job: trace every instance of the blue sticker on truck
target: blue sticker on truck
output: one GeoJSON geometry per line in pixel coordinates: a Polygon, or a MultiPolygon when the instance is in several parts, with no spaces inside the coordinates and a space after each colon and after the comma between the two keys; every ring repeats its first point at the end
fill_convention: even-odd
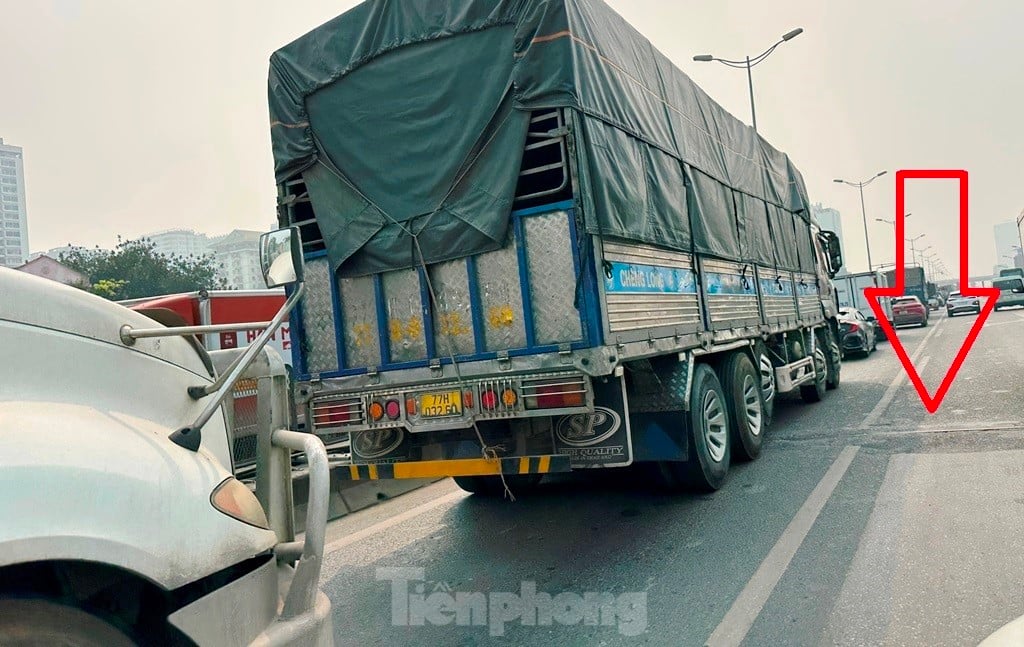
{"type": "Polygon", "coordinates": [[[696,281],[693,272],[687,269],[618,262],[610,262],[611,277],[605,276],[605,291],[611,293],[664,293],[673,294],[696,293],[696,281]]]}
{"type": "Polygon", "coordinates": [[[762,278],[760,282],[763,296],[794,296],[794,287],[792,282],[787,279],[778,279],[762,278]]]}
{"type": "Polygon", "coordinates": [[[721,294],[722,295],[755,295],[755,290],[752,278],[737,274],[705,272],[705,281],[707,285],[707,291],[709,295],[721,294]]]}

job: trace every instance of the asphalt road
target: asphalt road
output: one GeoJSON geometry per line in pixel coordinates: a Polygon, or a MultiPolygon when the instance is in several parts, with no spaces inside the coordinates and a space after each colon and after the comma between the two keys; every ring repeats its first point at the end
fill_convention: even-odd
{"type": "MultiPolygon", "coordinates": [[[[808,406],[795,397],[781,399],[761,457],[753,463],[734,465],[728,483],[715,495],[658,496],[635,470],[564,476],[542,485],[538,494],[511,502],[467,496],[447,480],[331,523],[323,584],[333,603],[335,633],[339,645],[465,645],[503,643],[527,645],[974,645],[1008,621],[1024,614],[1024,382],[1024,309],[993,313],[937,414],[928,415],[887,342],[870,358],[844,361],[841,386],[820,403],[808,406]]],[[[936,389],[976,317],[933,313],[930,327],[898,331],[930,389],[936,389]]]]}

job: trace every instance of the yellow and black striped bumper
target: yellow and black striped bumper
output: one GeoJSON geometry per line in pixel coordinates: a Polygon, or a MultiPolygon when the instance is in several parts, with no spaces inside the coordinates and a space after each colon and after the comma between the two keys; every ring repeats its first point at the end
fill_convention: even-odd
{"type": "Polygon", "coordinates": [[[336,477],[346,480],[408,479],[419,478],[437,478],[455,476],[468,476],[532,474],[543,474],[570,471],[569,457],[565,455],[545,455],[541,456],[508,457],[497,459],[478,458],[405,462],[385,464],[343,465],[334,471],[336,477]]]}

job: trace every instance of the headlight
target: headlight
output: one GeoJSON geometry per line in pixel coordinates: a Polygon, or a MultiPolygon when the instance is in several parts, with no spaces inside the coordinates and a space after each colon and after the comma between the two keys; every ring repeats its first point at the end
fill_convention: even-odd
{"type": "Polygon", "coordinates": [[[264,529],[269,529],[269,524],[265,512],[255,495],[242,483],[233,477],[229,477],[217,486],[211,495],[211,504],[219,511],[231,517],[248,524],[264,529]]]}

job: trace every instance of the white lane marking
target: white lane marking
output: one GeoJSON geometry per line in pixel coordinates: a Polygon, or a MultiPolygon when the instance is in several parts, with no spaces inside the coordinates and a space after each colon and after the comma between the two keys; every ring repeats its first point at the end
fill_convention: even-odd
{"type": "Polygon", "coordinates": [[[429,501],[395,516],[382,521],[363,529],[330,542],[325,547],[324,552],[327,554],[376,534],[436,508],[460,500],[470,495],[466,492],[456,491],[436,499],[429,501]]]}
{"type": "MultiPolygon", "coordinates": [[[[860,430],[865,430],[874,425],[894,398],[898,390],[909,377],[901,364],[896,374],[884,393],[882,398],[869,413],[859,427],[860,430]]],[[[944,320],[940,320],[924,337],[911,357],[911,361],[916,365],[916,361],[924,351],[927,343],[942,327],[944,320]]],[[[916,368],[919,375],[923,372],[924,364],[916,368]]]]}
{"type": "MultiPolygon", "coordinates": [[[[908,375],[901,365],[901,370],[887,388],[880,400],[865,418],[859,429],[863,431],[868,429],[876,425],[878,421],[892,401],[899,390],[909,379],[908,375]]],[[[916,364],[916,358],[911,357],[915,364],[918,375],[922,375],[924,370],[930,359],[930,355],[921,360],[920,364],[916,364]]]]}
{"type": "Polygon", "coordinates": [[[847,446],[840,453],[798,511],[706,642],[706,647],[730,647],[738,645],[742,642],[825,505],[860,448],[856,446],[847,446]]]}

